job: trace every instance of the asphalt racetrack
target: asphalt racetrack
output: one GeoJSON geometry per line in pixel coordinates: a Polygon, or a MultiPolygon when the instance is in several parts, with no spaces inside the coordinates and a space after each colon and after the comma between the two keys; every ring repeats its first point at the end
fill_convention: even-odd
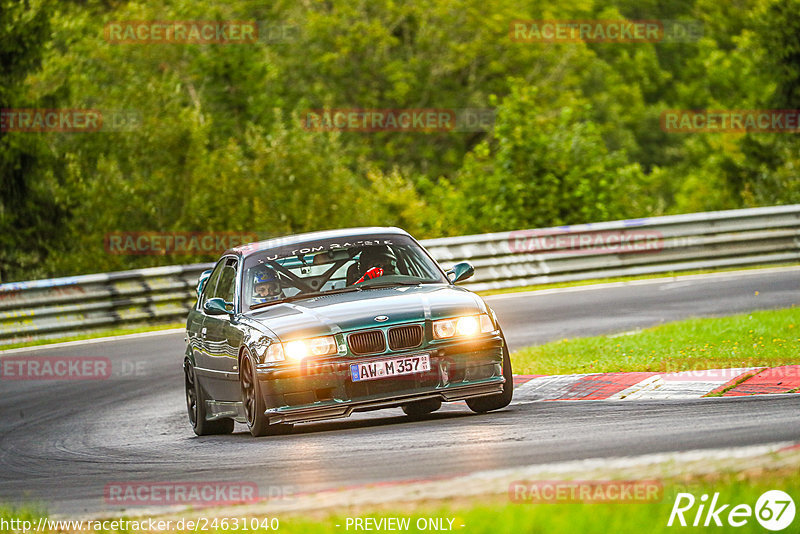
{"type": "MultiPolygon", "coordinates": [[[[104,488],[111,483],[189,481],[246,481],[256,483],[263,494],[280,485],[307,492],[371,483],[397,481],[463,474],[475,471],[583,459],[740,446],[800,440],[800,395],[660,401],[601,402],[593,401],[536,402],[514,401],[505,411],[475,416],[462,404],[448,405],[425,421],[410,422],[398,408],[359,414],[345,420],[297,425],[291,435],[254,439],[241,424],[231,436],[195,437],[186,417],[181,363],[184,350],[183,334],[162,334],[23,351],[28,356],[101,356],[111,358],[113,373],[109,380],[77,381],[0,381],[0,502],[40,502],[48,511],[83,515],[116,509],[104,499],[104,488]]],[[[691,316],[718,316],[759,309],[782,308],[800,304],[800,269],[795,268],[633,283],[495,296],[486,299],[498,315],[512,349],[556,339],[624,331],[691,316]]]]}

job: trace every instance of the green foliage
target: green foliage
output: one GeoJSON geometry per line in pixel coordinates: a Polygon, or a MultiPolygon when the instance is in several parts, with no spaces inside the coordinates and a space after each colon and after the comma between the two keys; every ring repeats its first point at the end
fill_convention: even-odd
{"type": "Polygon", "coordinates": [[[638,187],[645,177],[637,164],[628,162],[623,151],[610,152],[603,141],[599,125],[587,119],[591,107],[570,95],[563,94],[557,110],[551,110],[543,104],[538,88],[529,86],[518,80],[511,82],[511,93],[500,105],[493,135],[469,154],[455,184],[464,193],[462,210],[471,217],[471,224],[466,230],[473,232],[507,230],[607,220],[623,217],[630,207],[624,192],[631,187],[638,187]]]}
{"type": "Polygon", "coordinates": [[[135,111],[142,119],[134,130],[87,133],[0,132],[0,281],[214,259],[209,257],[107,255],[103,242],[106,233],[124,231],[244,231],[273,235],[353,225],[398,225],[423,238],[705,210],[800,202],[798,137],[790,134],[671,134],[659,128],[660,113],[666,109],[798,108],[800,1],[748,0],[730,5],[709,0],[578,2],[563,7],[536,0],[522,4],[508,0],[451,0],[435,3],[378,1],[244,2],[173,0],[69,3],[65,2],[0,0],[0,105],[4,108],[83,108],[135,111]],[[495,129],[484,132],[319,132],[303,128],[304,111],[321,108],[494,108],[495,129]],[[622,19],[694,20],[703,24],[702,40],[683,43],[523,43],[509,38],[509,22],[515,19],[622,19]],[[102,32],[107,22],[133,20],[256,20],[268,25],[295,28],[283,39],[246,44],[112,44],[102,32]]]}
{"type": "MultiPolygon", "coordinates": [[[[64,207],[54,199],[51,191],[58,187],[57,159],[48,149],[45,139],[19,132],[8,132],[0,128],[0,281],[27,271],[38,277],[46,273],[38,267],[47,254],[47,243],[57,235],[60,223],[64,215],[64,207]]],[[[0,0],[0,109],[28,107],[33,103],[25,83],[26,77],[37,71],[44,55],[50,28],[48,13],[45,6],[38,4],[21,3],[14,0],[0,0]]],[[[48,101],[52,98],[48,91],[40,95],[41,101],[48,101]]]]}

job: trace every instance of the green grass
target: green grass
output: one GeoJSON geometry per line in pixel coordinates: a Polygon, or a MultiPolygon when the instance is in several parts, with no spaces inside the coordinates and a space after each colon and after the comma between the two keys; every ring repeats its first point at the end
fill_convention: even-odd
{"type": "Polygon", "coordinates": [[[601,336],[557,341],[516,351],[511,356],[515,374],[558,374],[633,371],[671,372],[689,370],[759,366],[774,366],[800,363],[800,308],[789,309],[762,311],[720,318],[692,319],[675,322],[644,330],[629,335],[601,336]]]}
{"type": "MultiPolygon", "coordinates": [[[[421,532],[414,526],[419,518],[453,518],[453,531],[472,534],[517,533],[621,534],[664,533],[686,530],[693,532],[766,532],[753,517],[748,518],[745,526],[733,529],[725,523],[728,513],[734,505],[745,504],[754,507],[760,495],[769,490],[780,489],[797,499],[800,494],[800,466],[768,470],[762,469],[701,476],[684,476],[663,481],[663,495],[653,502],[641,503],[624,502],[608,503],[566,503],[536,504],[511,502],[506,494],[422,503],[398,503],[389,507],[350,507],[333,511],[320,511],[278,515],[279,532],[286,534],[330,534],[356,531],[352,528],[345,530],[347,518],[410,518],[409,532],[421,532]],[[731,504],[720,516],[723,527],[681,527],[676,523],[671,527],[666,526],[678,492],[687,492],[696,496],[695,506],[683,515],[691,526],[702,494],[720,494],[716,505],[731,504]]],[[[42,513],[5,508],[0,510],[0,519],[24,518],[36,522],[42,513]]],[[[800,513],[784,532],[795,532],[800,520],[800,513]]],[[[228,511],[228,518],[240,517],[232,506],[228,511]]],[[[259,529],[266,534],[276,531],[259,529]]],[[[217,532],[221,530],[212,528],[207,532],[217,532]]]]}
{"type": "Polygon", "coordinates": [[[115,336],[179,328],[185,327],[185,322],[175,322],[161,325],[153,325],[131,328],[121,328],[109,329],[91,333],[79,335],[62,337],[51,339],[41,339],[0,345],[0,351],[24,347],[45,345],[64,342],[84,340],[115,336]]]}
{"type": "Polygon", "coordinates": [[[608,278],[602,278],[534,285],[500,289],[487,290],[477,292],[479,295],[484,296],[532,291],[548,289],[575,287],[598,284],[624,282],[653,279],[668,278],[672,278],[684,276],[730,272],[756,270],[769,268],[799,266],[800,263],[788,263],[790,264],[772,265],[764,265],[715,269],[680,271],[672,271],[643,275],[608,278]]]}
{"type": "MultiPolygon", "coordinates": [[[[702,494],[720,493],[718,504],[732,503],[720,517],[724,521],[729,510],[737,504],[747,504],[754,508],[760,494],[773,489],[780,489],[796,497],[800,488],[800,469],[794,468],[791,473],[771,473],[754,480],[742,480],[742,474],[729,474],[702,480],[696,479],[664,483],[664,496],[660,502],[640,504],[632,503],[556,504],[524,504],[510,503],[507,497],[493,497],[482,503],[463,508],[459,506],[419,507],[412,510],[382,511],[376,514],[361,510],[348,514],[337,514],[326,519],[308,520],[288,518],[281,522],[281,533],[330,534],[348,532],[344,528],[346,517],[410,517],[412,527],[407,532],[423,532],[413,527],[418,518],[453,518],[454,532],[473,534],[516,533],[571,534],[617,534],[666,533],[684,530],[695,532],[766,532],[752,516],[744,527],[734,529],[723,522],[723,527],[681,527],[677,522],[668,528],[667,524],[677,493],[688,489],[698,500],[691,512],[683,515],[691,526],[702,494]]],[[[796,517],[793,523],[785,532],[798,532],[794,529],[800,522],[800,517],[796,517]]]]}

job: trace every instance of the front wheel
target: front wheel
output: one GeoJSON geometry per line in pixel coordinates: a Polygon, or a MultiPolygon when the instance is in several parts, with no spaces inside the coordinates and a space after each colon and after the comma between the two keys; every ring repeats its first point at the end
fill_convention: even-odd
{"type": "Polygon", "coordinates": [[[270,425],[268,419],[265,415],[266,408],[257,374],[248,350],[246,348],[241,358],[240,373],[240,383],[243,403],[247,419],[247,424],[252,436],[257,437],[269,435],[288,434],[294,425],[290,424],[280,424],[270,425]]]}
{"type": "Polygon", "coordinates": [[[232,433],[234,428],[234,420],[227,418],[210,421],[206,419],[207,415],[205,401],[205,396],[198,382],[194,368],[190,362],[186,361],[184,364],[185,380],[185,387],[187,407],[190,422],[196,435],[201,436],[205,435],[226,434],[232,433]]]}
{"type": "Polygon", "coordinates": [[[504,408],[510,404],[513,394],[513,373],[511,365],[509,352],[504,338],[503,357],[503,376],[505,380],[502,393],[495,395],[474,398],[465,400],[468,406],[472,411],[478,413],[483,413],[504,408]]]}

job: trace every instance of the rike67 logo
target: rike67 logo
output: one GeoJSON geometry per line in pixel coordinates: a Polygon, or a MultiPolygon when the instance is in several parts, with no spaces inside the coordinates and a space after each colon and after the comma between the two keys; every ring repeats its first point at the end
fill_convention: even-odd
{"type": "Polygon", "coordinates": [[[778,490],[770,490],[760,495],[753,508],[748,504],[733,504],[721,502],[719,493],[714,493],[709,503],[709,495],[703,493],[698,500],[692,493],[678,493],[668,520],[667,526],[689,526],[698,527],[721,526],[742,527],[754,518],[764,528],[771,531],[781,531],[792,525],[796,512],[795,504],[792,498],[785,492],[778,490]]]}

